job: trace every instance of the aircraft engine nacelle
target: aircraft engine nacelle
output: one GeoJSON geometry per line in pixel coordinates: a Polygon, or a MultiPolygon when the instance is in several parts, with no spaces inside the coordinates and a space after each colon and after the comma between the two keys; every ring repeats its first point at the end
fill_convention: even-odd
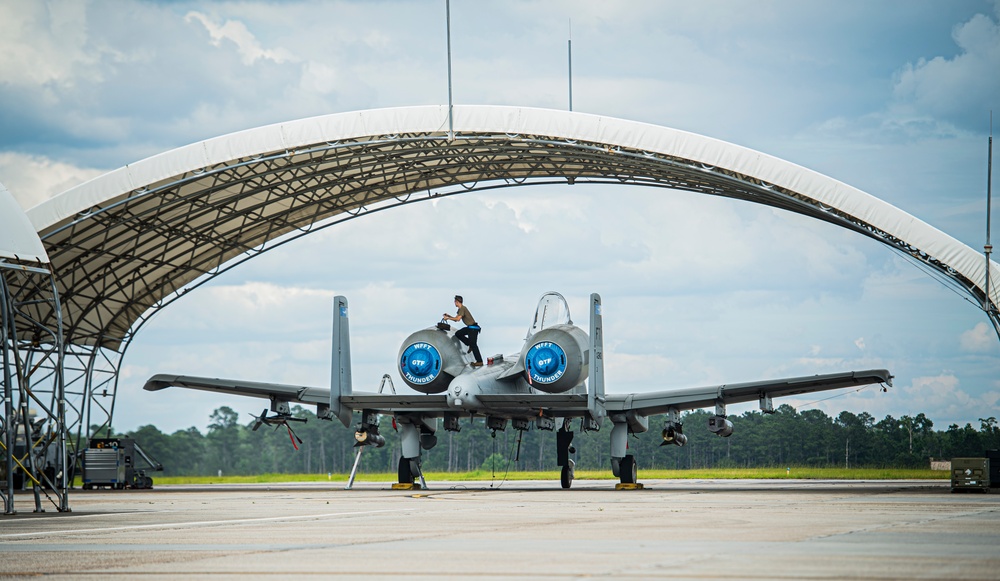
{"type": "Polygon", "coordinates": [[[547,393],[560,393],[565,392],[580,384],[589,375],[588,363],[586,359],[589,341],[586,333],[574,325],[561,324],[546,328],[533,335],[522,352],[521,357],[530,384],[535,388],[547,393]]]}
{"type": "Polygon", "coordinates": [[[708,430],[721,437],[728,437],[732,435],[734,427],[732,423],[729,420],[722,416],[714,416],[709,418],[708,423],[708,430]]]}
{"type": "Polygon", "coordinates": [[[460,373],[464,366],[460,342],[451,335],[436,328],[429,328],[411,334],[402,344],[397,359],[399,372],[404,382],[416,391],[427,394],[436,394],[446,391],[450,382],[460,373]]]}

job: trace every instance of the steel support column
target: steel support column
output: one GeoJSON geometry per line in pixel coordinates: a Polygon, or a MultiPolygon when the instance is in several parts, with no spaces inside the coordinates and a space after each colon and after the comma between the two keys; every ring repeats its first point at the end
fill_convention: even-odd
{"type": "Polygon", "coordinates": [[[61,512],[69,511],[68,494],[69,479],[67,457],[66,400],[63,370],[64,346],[61,309],[54,275],[47,269],[27,266],[0,261],[0,313],[2,328],[3,391],[4,408],[2,448],[4,456],[5,487],[3,493],[5,514],[15,514],[15,491],[30,482],[34,498],[34,512],[44,512],[42,495],[61,512]],[[55,314],[54,325],[45,325],[32,315],[42,302],[55,314]]]}

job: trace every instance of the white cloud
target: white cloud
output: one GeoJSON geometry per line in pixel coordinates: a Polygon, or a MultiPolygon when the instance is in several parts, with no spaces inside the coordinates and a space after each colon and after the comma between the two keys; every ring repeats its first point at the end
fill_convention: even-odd
{"type": "MultiPolygon", "coordinates": [[[[665,377],[675,374],[680,368],[680,364],[672,358],[657,354],[641,355],[626,353],[616,353],[612,350],[608,350],[606,376],[608,384],[612,385],[633,384],[645,384],[651,389],[663,389],[665,382],[665,377]]],[[[617,387],[614,392],[622,392],[617,387]]]]}
{"type": "Polygon", "coordinates": [[[954,374],[946,372],[936,375],[915,377],[907,382],[898,380],[884,393],[874,385],[852,390],[807,395],[783,399],[781,403],[788,403],[800,411],[807,409],[819,409],[832,417],[845,410],[854,413],[867,412],[877,419],[890,415],[897,418],[907,415],[913,416],[924,412],[934,423],[934,430],[944,430],[949,425],[971,423],[978,428],[977,418],[995,414],[1000,397],[1000,386],[994,382],[991,389],[973,394],[961,387],[961,380],[954,374]]]}
{"type": "Polygon", "coordinates": [[[804,367],[816,369],[818,372],[823,371],[827,371],[835,369],[839,370],[844,367],[846,361],[842,358],[830,358],[808,357],[804,357],[796,360],[797,365],[804,367]]]}
{"type": "Polygon", "coordinates": [[[995,110],[1000,89],[1000,41],[1000,4],[993,2],[994,13],[975,13],[953,27],[951,36],[956,54],[938,55],[923,53],[898,67],[892,74],[889,98],[877,108],[847,116],[834,116],[816,126],[820,132],[828,135],[851,135],[855,147],[860,143],[874,144],[897,143],[911,151],[909,156],[917,177],[926,180],[927,168],[922,161],[913,159],[912,144],[935,140],[956,142],[965,140],[971,131],[980,136],[987,129],[989,110],[995,110]]]}
{"type": "MultiPolygon", "coordinates": [[[[997,106],[997,99],[1000,94],[1000,35],[1000,23],[991,15],[977,14],[968,21],[954,28],[953,37],[961,52],[952,58],[938,56],[907,64],[898,72],[894,85],[894,95],[903,114],[907,111],[930,122],[939,117],[963,125],[971,121],[981,126],[987,121],[987,112],[997,106]]],[[[1000,4],[996,4],[997,14],[1000,15],[1000,4]]]]}
{"type": "Polygon", "coordinates": [[[336,70],[327,64],[311,61],[304,64],[300,86],[303,91],[308,93],[331,94],[337,89],[340,81],[336,70]]]}
{"type": "Polygon", "coordinates": [[[74,165],[53,160],[43,156],[31,155],[14,152],[0,152],[0,179],[24,209],[28,209],[74,186],[106,173],[104,170],[81,168],[74,165]]]}
{"type": "Polygon", "coordinates": [[[244,23],[236,20],[227,20],[221,24],[216,23],[208,16],[199,12],[191,11],[185,17],[186,22],[196,21],[202,24],[211,37],[213,46],[219,47],[225,40],[234,44],[242,58],[243,64],[252,66],[258,59],[264,59],[279,63],[298,60],[293,54],[284,48],[270,49],[263,49],[256,37],[249,31],[244,23]]]}
{"type": "Polygon", "coordinates": [[[974,327],[964,332],[960,336],[960,346],[965,351],[977,353],[989,352],[997,350],[997,336],[991,326],[984,322],[980,322],[974,327]]]}
{"type": "Polygon", "coordinates": [[[991,410],[995,410],[1000,392],[994,389],[974,396],[961,388],[959,378],[949,373],[940,375],[914,378],[911,384],[900,388],[900,395],[907,403],[908,408],[915,413],[919,410],[935,410],[934,418],[939,422],[962,423],[962,418],[976,418],[991,410]]]}
{"type": "MultiPolygon", "coordinates": [[[[0,61],[0,77],[7,83],[22,87],[50,87],[54,85],[70,87],[100,57],[89,42],[86,29],[78,25],[85,20],[86,6],[82,3],[69,0],[48,3],[25,0],[13,0],[0,4],[0,50],[5,56],[0,61]]],[[[52,94],[42,90],[43,95],[52,94]]]]}
{"type": "Polygon", "coordinates": [[[186,308],[175,316],[162,317],[161,328],[165,330],[191,331],[190,340],[211,342],[215,340],[210,332],[221,333],[229,336],[231,341],[234,335],[246,340],[263,336],[283,339],[300,333],[304,326],[311,326],[319,313],[328,311],[334,295],[334,291],[281,285],[271,282],[253,281],[238,285],[210,285],[201,290],[197,300],[190,301],[186,308]]]}

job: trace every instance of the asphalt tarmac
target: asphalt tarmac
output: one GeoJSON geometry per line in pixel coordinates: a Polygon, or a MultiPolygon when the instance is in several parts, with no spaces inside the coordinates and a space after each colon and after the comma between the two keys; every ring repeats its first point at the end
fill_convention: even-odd
{"type": "Polygon", "coordinates": [[[347,492],[341,483],[273,485],[158,486],[152,491],[71,491],[71,513],[34,513],[31,495],[17,495],[18,515],[0,517],[0,578],[107,579],[244,578],[522,579],[1000,579],[1000,494],[951,494],[947,482],[907,481],[650,481],[644,490],[614,491],[614,481],[576,481],[569,491],[554,482],[432,483],[427,491],[394,491],[386,484],[360,483],[347,492]]]}

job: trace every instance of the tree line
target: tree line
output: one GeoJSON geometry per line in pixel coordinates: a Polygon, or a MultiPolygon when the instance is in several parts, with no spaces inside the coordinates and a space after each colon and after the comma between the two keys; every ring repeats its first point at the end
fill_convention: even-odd
{"type": "MultiPolygon", "coordinates": [[[[688,440],[686,447],[661,446],[662,417],[650,417],[650,431],[629,437],[629,453],[635,456],[640,469],[668,469],[807,466],[824,467],[928,467],[929,458],[980,457],[989,449],[1000,449],[1000,425],[995,417],[981,418],[979,428],[954,424],[943,430],[934,430],[932,421],[923,414],[878,420],[866,412],[855,414],[844,411],[834,418],[817,409],[798,412],[789,405],[781,405],[772,415],[754,411],[728,416],[735,429],[730,438],[721,438],[706,430],[710,412],[701,410],[684,413],[682,419],[688,440]]],[[[193,427],[167,435],[151,424],[117,436],[134,438],[147,452],[164,465],[164,475],[246,475],[266,473],[349,473],[355,459],[354,430],[335,422],[319,420],[309,409],[293,406],[293,415],[307,422],[292,424],[295,437],[283,426],[252,429],[253,421],[242,423],[237,412],[226,406],[214,410],[206,434],[193,427]]],[[[492,435],[481,418],[462,420],[460,432],[447,432],[439,425],[437,446],[423,453],[424,471],[536,471],[556,469],[555,433],[533,429],[520,433],[509,427],[492,435]]],[[[583,433],[574,421],[577,468],[608,470],[610,422],[605,421],[601,431],[583,433]]],[[[387,440],[384,448],[365,448],[359,473],[395,472],[400,454],[399,438],[390,417],[381,417],[381,432],[387,440]]]]}

